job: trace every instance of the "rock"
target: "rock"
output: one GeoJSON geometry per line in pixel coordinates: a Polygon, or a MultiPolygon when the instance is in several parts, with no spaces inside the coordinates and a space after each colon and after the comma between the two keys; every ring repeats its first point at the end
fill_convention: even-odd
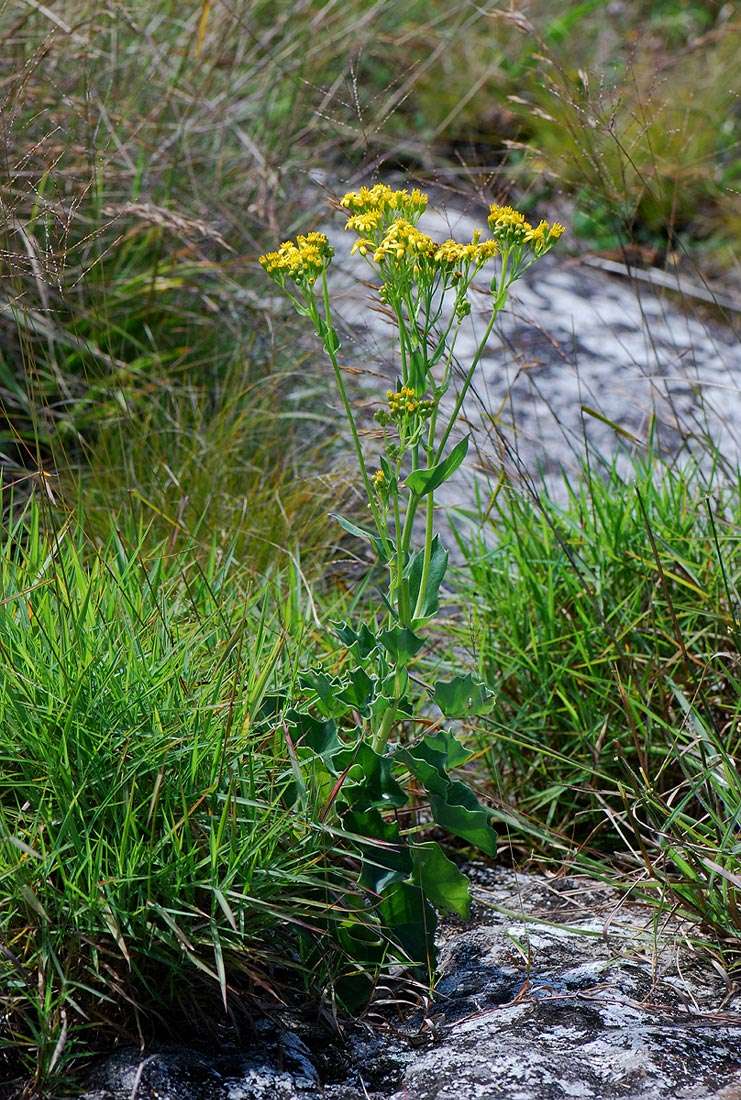
{"type": "Polygon", "coordinates": [[[686,929],[675,923],[656,931],[653,911],[625,905],[611,890],[582,879],[553,878],[471,866],[477,901],[471,922],[449,922],[441,932],[440,975],[433,1002],[406,1019],[377,1018],[374,1029],[363,1023],[351,1028],[342,1044],[305,1029],[277,1030],[266,1023],[248,1051],[231,1048],[214,1055],[167,1048],[148,1055],[122,1051],[98,1069],[83,1100],[295,1100],[567,1100],[741,1100],[741,1013],[734,1011],[723,976],[683,946],[686,929]]]}
{"type": "Polygon", "coordinates": [[[434,1040],[403,1067],[402,1086],[392,1094],[395,1100],[557,1100],[572,1096],[588,1100],[730,1100],[741,1097],[741,1016],[723,1007],[725,985],[714,971],[677,948],[678,927],[658,940],[653,934],[650,913],[634,908],[614,913],[617,900],[612,892],[573,881],[487,871],[477,889],[479,905],[474,927],[450,931],[442,948],[438,1001],[431,1011],[434,1040]]]}
{"type": "Polygon", "coordinates": [[[278,1033],[271,1041],[257,1042],[247,1051],[228,1048],[213,1056],[185,1047],[166,1047],[146,1054],[132,1048],[123,1050],[107,1060],[92,1075],[83,1100],[291,1100],[295,1098],[316,1096],[319,1079],[309,1051],[298,1034],[289,1031],[278,1033]]]}

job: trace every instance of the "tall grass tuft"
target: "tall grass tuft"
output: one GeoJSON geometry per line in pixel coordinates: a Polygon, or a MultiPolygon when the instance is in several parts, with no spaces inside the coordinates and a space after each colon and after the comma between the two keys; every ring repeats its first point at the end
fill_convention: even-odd
{"type": "Polygon", "coordinates": [[[491,716],[480,721],[477,734],[498,803],[515,810],[508,817],[517,847],[585,860],[593,871],[612,864],[644,892],[671,902],[684,914],[703,921],[720,941],[729,942],[739,929],[738,831],[741,797],[737,760],[741,742],[740,499],[737,484],[702,474],[698,468],[665,466],[653,455],[625,479],[613,468],[603,480],[586,471],[582,485],[570,486],[565,504],[544,493],[537,502],[509,488],[500,494],[489,519],[494,540],[482,535],[460,538],[469,571],[464,601],[471,614],[470,639],[498,702],[491,716]]]}
{"type": "Polygon", "coordinates": [[[198,5],[190,11],[168,1],[120,7],[75,0],[61,14],[41,5],[0,5],[0,36],[4,68],[0,103],[3,281],[0,297],[0,461],[18,484],[29,485],[34,477],[90,468],[91,520],[103,497],[142,496],[189,529],[231,531],[243,505],[247,510],[245,549],[259,567],[266,545],[287,529],[306,535],[309,549],[322,537],[324,524],[310,531],[321,489],[309,476],[306,461],[298,484],[287,486],[310,442],[319,402],[297,375],[303,355],[291,331],[273,340],[271,303],[254,286],[254,263],[277,220],[301,223],[306,169],[322,159],[323,143],[311,138],[315,104],[300,95],[312,66],[334,56],[318,25],[342,51],[352,32],[351,24],[304,4],[300,20],[266,2],[198,5]]]}
{"type": "Polygon", "coordinates": [[[296,648],[310,655],[311,602],[295,568],[260,583],[215,542],[210,558],[165,544],[147,550],[144,529],[116,527],[97,545],[86,539],[79,515],[54,531],[45,522],[44,510],[33,498],[0,547],[0,960],[5,1014],[3,1041],[18,1075],[38,1082],[67,1073],[80,1057],[117,1038],[135,1040],[182,1025],[201,1029],[220,1019],[237,1020],[255,994],[276,1004],[292,988],[312,997],[331,995],[333,980],[346,964],[333,929],[362,926],[366,913],[355,897],[353,866],[333,852],[341,842],[322,826],[315,806],[300,812],[283,796],[293,776],[279,716],[290,703],[297,673],[296,648]]]}

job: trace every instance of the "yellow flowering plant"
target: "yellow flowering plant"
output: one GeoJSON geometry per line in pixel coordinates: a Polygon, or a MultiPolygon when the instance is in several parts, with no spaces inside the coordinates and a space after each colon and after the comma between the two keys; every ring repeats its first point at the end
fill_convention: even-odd
{"type": "Polygon", "coordinates": [[[465,781],[450,774],[470,758],[467,750],[442,723],[476,716],[491,708],[490,692],[467,673],[424,688],[410,672],[424,644],[423,633],[437,614],[448,555],[437,532],[435,493],[460,467],[468,450],[468,436],[451,443],[469,388],[512,284],[560,238],[564,226],[542,221],[534,228],[517,209],[493,204],[488,215],[489,237],[476,231],[469,242],[435,241],[418,224],[429,202],[425,193],[378,184],[345,194],[338,205],[347,216],[346,228],[357,236],[351,250],[368,261],[381,300],[395,318],[398,340],[398,378],[375,415],[383,437],[373,473],[339,360],[340,340],[332,315],[328,270],[334,253],[325,234],[308,233],[259,258],[264,270],[290,297],[298,312],[310,319],[330,361],[353,443],[368,508],[368,523],[335,517],[346,532],[367,542],[387,573],[388,587],[374,625],[333,624],[348,656],[340,675],[316,669],[305,672],[306,704],[287,715],[293,762],[301,771],[296,790],[310,782],[326,793],[325,812],[350,839],[361,860],[360,883],[374,894],[379,933],[378,942],[363,941],[363,960],[372,971],[389,959],[405,960],[432,979],[436,912],[452,912],[467,917],[471,901],[468,881],[435,841],[424,839],[417,791],[423,791],[428,815],[440,828],[494,858],[497,840],[488,812],[465,781]],[[472,287],[484,280],[488,288],[483,333],[457,387],[455,348],[461,328],[470,311],[472,287]],[[421,545],[414,545],[418,516],[424,521],[421,545]]]}

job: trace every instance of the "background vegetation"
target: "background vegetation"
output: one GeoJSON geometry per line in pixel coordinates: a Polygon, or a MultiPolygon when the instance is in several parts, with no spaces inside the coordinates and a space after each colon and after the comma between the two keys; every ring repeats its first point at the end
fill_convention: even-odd
{"type": "MultiPolygon", "coordinates": [[[[342,896],[350,863],[315,822],[306,821],[300,853],[279,797],[292,765],[284,744],[253,736],[249,722],[261,691],[294,692],[297,664],[319,655],[313,625],[356,597],[353,571],[325,516],[344,489],[344,454],[314,346],[304,343],[253,262],[265,246],[327,216],[320,200],[352,181],[399,168],[448,192],[544,203],[573,227],[572,247],[688,273],[694,280],[737,287],[739,120],[735,77],[741,26],[731,4],[700,0],[501,4],[454,1],[200,0],[194,3],[3,0],[1,4],[0,438],[5,526],[0,599],[0,879],[0,967],[13,1022],[6,1076],[38,1082],[66,1070],[102,1033],[130,1035],[166,970],[175,1002],[184,971],[198,987],[187,1012],[223,990],[299,988],[327,998],[346,961],[347,940],[313,919],[317,897],[342,896]],[[271,929],[303,926],[315,929],[276,957],[271,929]],[[228,775],[249,756],[255,792],[236,792],[228,775]],[[236,883],[251,884],[250,900],[229,898],[236,883]]],[[[483,532],[461,544],[469,567],[449,601],[480,608],[465,628],[439,640],[443,664],[465,647],[499,692],[495,715],[475,730],[485,790],[501,818],[503,856],[586,866],[695,919],[695,935],[728,966],[737,904],[738,779],[733,767],[739,724],[737,483],[725,473],[674,472],[655,460],[631,481],[587,479],[563,507],[507,487],[483,532]]]]}

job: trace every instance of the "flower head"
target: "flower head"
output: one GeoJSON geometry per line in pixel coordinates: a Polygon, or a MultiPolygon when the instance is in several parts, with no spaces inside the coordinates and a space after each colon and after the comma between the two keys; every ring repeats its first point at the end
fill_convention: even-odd
{"type": "Polygon", "coordinates": [[[415,390],[408,386],[403,386],[397,390],[387,390],[387,396],[390,418],[394,420],[401,420],[407,417],[416,415],[426,419],[432,413],[434,406],[433,400],[418,396],[415,390]]]}
{"type": "Polygon", "coordinates": [[[411,191],[405,189],[395,190],[385,184],[379,183],[370,187],[361,187],[358,191],[346,193],[340,201],[340,205],[351,213],[345,227],[365,236],[374,235],[378,240],[389,224],[395,220],[400,219],[415,223],[424,211],[428,202],[428,197],[416,188],[411,191]]]}
{"type": "Polygon", "coordinates": [[[416,261],[423,258],[432,258],[437,248],[436,243],[427,235],[410,222],[404,219],[396,219],[389,225],[374,254],[374,259],[378,264],[387,259],[399,261],[410,257],[416,261]]]}
{"type": "Polygon", "coordinates": [[[470,243],[460,243],[450,239],[443,242],[438,246],[434,256],[435,262],[442,267],[457,266],[472,264],[477,268],[498,254],[499,249],[496,240],[492,239],[480,241],[480,234],[476,230],[470,243]]]}
{"type": "Polygon", "coordinates": [[[359,238],[353,245],[351,249],[351,254],[355,254],[356,252],[363,256],[367,255],[367,253],[375,250],[376,246],[375,242],[367,238],[359,238]]]}
{"type": "Polygon", "coordinates": [[[543,255],[561,236],[565,231],[565,227],[559,223],[555,222],[549,225],[548,221],[542,220],[536,227],[528,232],[525,239],[530,245],[537,256],[543,255]]]}
{"type": "Polygon", "coordinates": [[[565,231],[564,226],[556,222],[550,224],[542,219],[535,228],[526,220],[523,214],[512,207],[492,204],[489,211],[488,222],[494,237],[505,245],[519,245],[528,244],[537,257],[543,255],[565,231]]]}
{"type": "Polygon", "coordinates": [[[278,249],[260,256],[259,262],[269,276],[282,287],[288,279],[307,286],[313,286],[316,280],[327,267],[333,255],[333,251],[325,234],[312,232],[305,235],[298,235],[295,241],[284,241],[278,249]]]}
{"type": "Polygon", "coordinates": [[[360,234],[368,234],[380,227],[384,215],[380,209],[366,211],[366,212],[355,214],[349,218],[346,224],[346,229],[354,231],[360,234]]]}
{"type": "Polygon", "coordinates": [[[488,218],[488,223],[494,238],[508,244],[524,243],[528,232],[532,231],[532,227],[523,214],[510,206],[501,206],[497,204],[491,204],[488,218]]]}

